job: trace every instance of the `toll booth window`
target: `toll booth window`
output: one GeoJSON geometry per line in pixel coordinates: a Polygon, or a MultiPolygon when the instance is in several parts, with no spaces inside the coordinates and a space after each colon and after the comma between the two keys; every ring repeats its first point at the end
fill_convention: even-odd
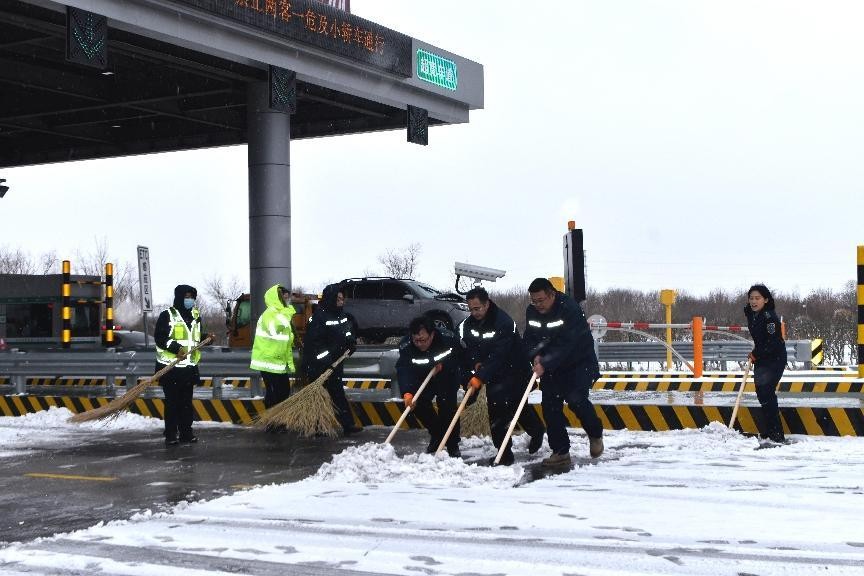
{"type": "Polygon", "coordinates": [[[98,303],[79,303],[72,306],[71,325],[71,333],[72,337],[92,337],[100,335],[100,312],[98,303]]]}
{"type": "Polygon", "coordinates": [[[23,338],[52,337],[52,304],[47,303],[39,304],[6,304],[6,337],[13,338],[23,338]]]}
{"type": "Polygon", "coordinates": [[[360,299],[377,299],[381,298],[381,294],[382,282],[361,282],[354,286],[353,298],[360,299]]]}
{"type": "Polygon", "coordinates": [[[396,282],[385,282],[383,285],[383,299],[388,300],[399,300],[409,293],[407,289],[403,284],[396,282]]]}
{"type": "Polygon", "coordinates": [[[250,324],[251,318],[251,302],[247,300],[239,302],[237,308],[237,312],[236,327],[239,328],[250,324]]]}

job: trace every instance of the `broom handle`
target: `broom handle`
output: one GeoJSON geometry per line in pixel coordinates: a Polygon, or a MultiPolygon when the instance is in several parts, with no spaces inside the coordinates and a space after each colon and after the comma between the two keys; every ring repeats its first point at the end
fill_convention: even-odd
{"type": "MultiPolygon", "coordinates": [[[[413,403],[407,407],[391,431],[384,443],[389,444],[406,418],[413,408],[413,403]]],[[[435,374],[435,367],[433,367],[414,395],[414,400],[416,400],[422,393],[435,374]]]]}
{"type": "Polygon", "coordinates": [[[346,350],[346,352],[329,366],[321,375],[319,375],[313,383],[320,381],[322,385],[330,376],[339,364],[344,361],[347,357],[351,355],[350,350],[346,350]]]}
{"type": "Polygon", "coordinates": [[[739,407],[746,383],[752,364],[751,362],[748,362],[736,400],[730,420],[728,427],[731,429],[734,425],[739,407]]]}
{"type": "Polygon", "coordinates": [[[474,388],[469,386],[469,388],[465,394],[464,397],[453,418],[435,453],[436,455],[443,449],[462,413],[469,399],[474,392],[474,388]]]}
{"type": "Polygon", "coordinates": [[[494,461],[495,464],[499,464],[511,436],[514,430],[519,417],[525,405],[538,377],[536,372],[532,372],[532,376],[523,395],[512,420],[500,446],[494,461]]]}
{"type": "MultiPolygon", "coordinates": [[[[175,367],[181,360],[180,358],[175,358],[175,359],[158,371],[149,379],[151,382],[155,380],[162,376],[175,367]]],[[[212,339],[211,337],[207,337],[202,341],[187,352],[187,357],[202,347],[210,343],[212,339]]]]}

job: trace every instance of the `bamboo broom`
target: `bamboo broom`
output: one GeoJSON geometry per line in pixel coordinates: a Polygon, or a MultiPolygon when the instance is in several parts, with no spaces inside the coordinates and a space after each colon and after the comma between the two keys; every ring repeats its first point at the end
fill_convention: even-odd
{"type": "Polygon", "coordinates": [[[282,427],[298,432],[304,437],[310,437],[316,435],[322,435],[333,437],[337,436],[341,425],[335,413],[335,408],[329,393],[323,385],[332,374],[336,367],[351,354],[347,351],[332,364],[314,381],[295,394],[257,416],[253,421],[253,425],[257,428],[282,427]]]}
{"type": "Polygon", "coordinates": [[[467,406],[464,411],[461,418],[461,433],[462,437],[478,436],[491,436],[491,429],[488,411],[488,401],[485,385],[480,390],[479,394],[475,402],[467,406]]]}
{"type": "MultiPolygon", "coordinates": [[[[182,359],[176,358],[151,377],[135,384],[120,397],[116,398],[105,405],[74,415],[67,420],[71,423],[80,423],[97,420],[107,420],[117,418],[121,412],[125,411],[142,394],[144,390],[177,365],[182,359]]],[[[207,337],[187,353],[187,357],[197,350],[211,342],[212,337],[207,337]]]]}

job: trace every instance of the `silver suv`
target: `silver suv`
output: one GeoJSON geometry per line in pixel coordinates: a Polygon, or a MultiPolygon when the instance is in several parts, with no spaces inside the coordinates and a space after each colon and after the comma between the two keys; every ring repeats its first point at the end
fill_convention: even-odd
{"type": "Polygon", "coordinates": [[[405,335],[411,319],[424,314],[430,316],[437,326],[453,331],[468,315],[467,305],[463,297],[454,293],[444,293],[428,285],[412,279],[400,279],[389,277],[371,277],[369,278],[350,278],[342,281],[345,298],[344,311],[352,318],[357,335],[371,342],[382,342],[388,337],[405,335]]]}

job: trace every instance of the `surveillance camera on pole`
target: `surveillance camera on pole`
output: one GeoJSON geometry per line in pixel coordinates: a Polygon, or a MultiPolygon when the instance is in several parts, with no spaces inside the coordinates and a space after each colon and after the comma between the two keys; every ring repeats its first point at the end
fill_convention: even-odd
{"type": "Polygon", "coordinates": [[[0,179],[0,198],[3,198],[8,190],[9,190],[9,187],[2,184],[7,180],[5,179],[0,179]]]}
{"type": "Polygon", "coordinates": [[[459,290],[459,281],[462,276],[473,280],[473,286],[479,286],[482,281],[486,281],[495,282],[497,279],[505,276],[506,271],[497,269],[479,266],[459,262],[455,262],[456,286],[456,291],[461,294],[465,294],[467,291],[464,292],[459,290]]]}

